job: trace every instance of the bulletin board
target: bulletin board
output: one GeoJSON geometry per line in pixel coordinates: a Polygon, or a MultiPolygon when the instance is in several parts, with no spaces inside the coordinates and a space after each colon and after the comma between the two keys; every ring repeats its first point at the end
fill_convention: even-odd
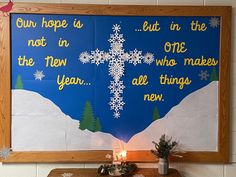
{"type": "Polygon", "coordinates": [[[156,161],[149,150],[154,148],[152,141],[158,141],[161,135],[165,134],[179,141],[182,158],[177,158],[172,160],[187,162],[221,163],[229,161],[229,74],[231,27],[231,7],[223,7],[137,6],[79,5],[69,4],[55,4],[15,3],[9,16],[1,16],[1,31],[0,76],[1,118],[0,145],[3,162],[107,162],[112,161],[113,152],[121,150],[127,150],[127,160],[137,162],[152,162],[156,161]]]}

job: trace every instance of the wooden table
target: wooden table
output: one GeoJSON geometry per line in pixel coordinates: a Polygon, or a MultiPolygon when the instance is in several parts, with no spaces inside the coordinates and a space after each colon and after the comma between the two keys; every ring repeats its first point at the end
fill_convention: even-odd
{"type": "MultiPolygon", "coordinates": [[[[97,169],[90,169],[92,168],[87,169],[71,168],[67,168],[65,169],[55,169],[50,172],[48,176],[49,177],[95,177],[99,176],[97,173],[97,169]]],[[[149,168],[141,168],[143,169],[138,169],[136,173],[134,174],[141,174],[145,177],[181,177],[181,176],[178,171],[174,169],[170,169],[169,172],[169,174],[164,176],[158,174],[158,170],[157,169],[149,168]]],[[[104,177],[112,177],[110,176],[101,176],[104,177]]],[[[142,177],[141,175],[137,176],[138,177],[142,177]]],[[[134,175],[130,175],[130,177],[132,176],[134,175]]]]}

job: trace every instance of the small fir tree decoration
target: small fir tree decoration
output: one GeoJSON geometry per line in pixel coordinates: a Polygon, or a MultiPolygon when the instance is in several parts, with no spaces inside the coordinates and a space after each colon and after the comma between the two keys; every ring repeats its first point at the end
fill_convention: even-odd
{"type": "Polygon", "coordinates": [[[215,68],[214,67],[211,71],[210,77],[210,81],[218,81],[219,80],[218,75],[215,68]]]}
{"type": "Polygon", "coordinates": [[[154,108],[152,120],[154,121],[160,119],[160,115],[158,110],[157,107],[157,106],[154,108]]]}
{"type": "Polygon", "coordinates": [[[18,75],[17,78],[15,86],[15,89],[23,89],[23,83],[20,75],[18,75]]]}
{"type": "Polygon", "coordinates": [[[87,130],[94,131],[94,122],[95,124],[94,116],[91,104],[88,100],[85,104],[84,110],[82,115],[82,119],[81,119],[79,128],[82,130],[89,129],[87,130]]]}
{"type": "Polygon", "coordinates": [[[157,143],[154,141],[151,142],[155,145],[155,150],[151,150],[151,151],[156,157],[161,158],[168,159],[168,158],[171,153],[175,153],[176,152],[175,149],[177,147],[178,143],[176,141],[172,141],[172,138],[168,138],[164,133],[159,140],[159,142],[157,143]]]}
{"type": "Polygon", "coordinates": [[[95,121],[94,130],[94,132],[101,131],[102,130],[100,120],[98,117],[95,121]]]}

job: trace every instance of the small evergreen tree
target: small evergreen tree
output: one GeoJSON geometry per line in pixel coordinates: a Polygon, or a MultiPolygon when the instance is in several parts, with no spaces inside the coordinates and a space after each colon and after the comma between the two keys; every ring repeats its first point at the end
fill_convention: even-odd
{"type": "Polygon", "coordinates": [[[82,116],[80,123],[79,129],[80,128],[82,130],[89,129],[87,130],[94,131],[94,116],[91,104],[88,100],[85,104],[82,116]]]}
{"type": "Polygon", "coordinates": [[[152,121],[153,120],[154,121],[159,119],[160,117],[159,111],[158,111],[157,107],[155,107],[153,113],[152,121]]]}
{"type": "Polygon", "coordinates": [[[210,81],[218,81],[219,80],[218,75],[215,68],[214,67],[211,71],[210,77],[210,81]]]}
{"type": "Polygon", "coordinates": [[[95,122],[94,131],[94,132],[101,131],[102,130],[100,120],[98,117],[95,122]]]}
{"type": "Polygon", "coordinates": [[[17,78],[15,86],[15,89],[23,89],[23,83],[20,75],[18,75],[17,78]]]}

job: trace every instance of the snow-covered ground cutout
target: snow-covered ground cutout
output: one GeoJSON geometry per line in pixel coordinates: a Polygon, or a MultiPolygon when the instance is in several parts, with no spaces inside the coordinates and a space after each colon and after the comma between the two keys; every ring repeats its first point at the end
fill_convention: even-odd
{"type": "MultiPolygon", "coordinates": [[[[94,133],[86,130],[83,131],[79,129],[79,122],[64,114],[54,103],[35,92],[23,90],[12,90],[12,149],[15,151],[20,151],[63,150],[106,150],[113,149],[120,145],[120,140],[107,133],[97,132],[94,133]]],[[[165,117],[152,123],[151,125],[141,132],[132,137],[130,141],[126,145],[127,150],[149,150],[153,147],[152,140],[158,140],[160,136],[164,133],[177,139],[180,140],[185,150],[206,151],[217,151],[218,117],[218,92],[218,82],[213,82],[208,85],[190,94],[177,105],[171,109],[165,117]]]]}

